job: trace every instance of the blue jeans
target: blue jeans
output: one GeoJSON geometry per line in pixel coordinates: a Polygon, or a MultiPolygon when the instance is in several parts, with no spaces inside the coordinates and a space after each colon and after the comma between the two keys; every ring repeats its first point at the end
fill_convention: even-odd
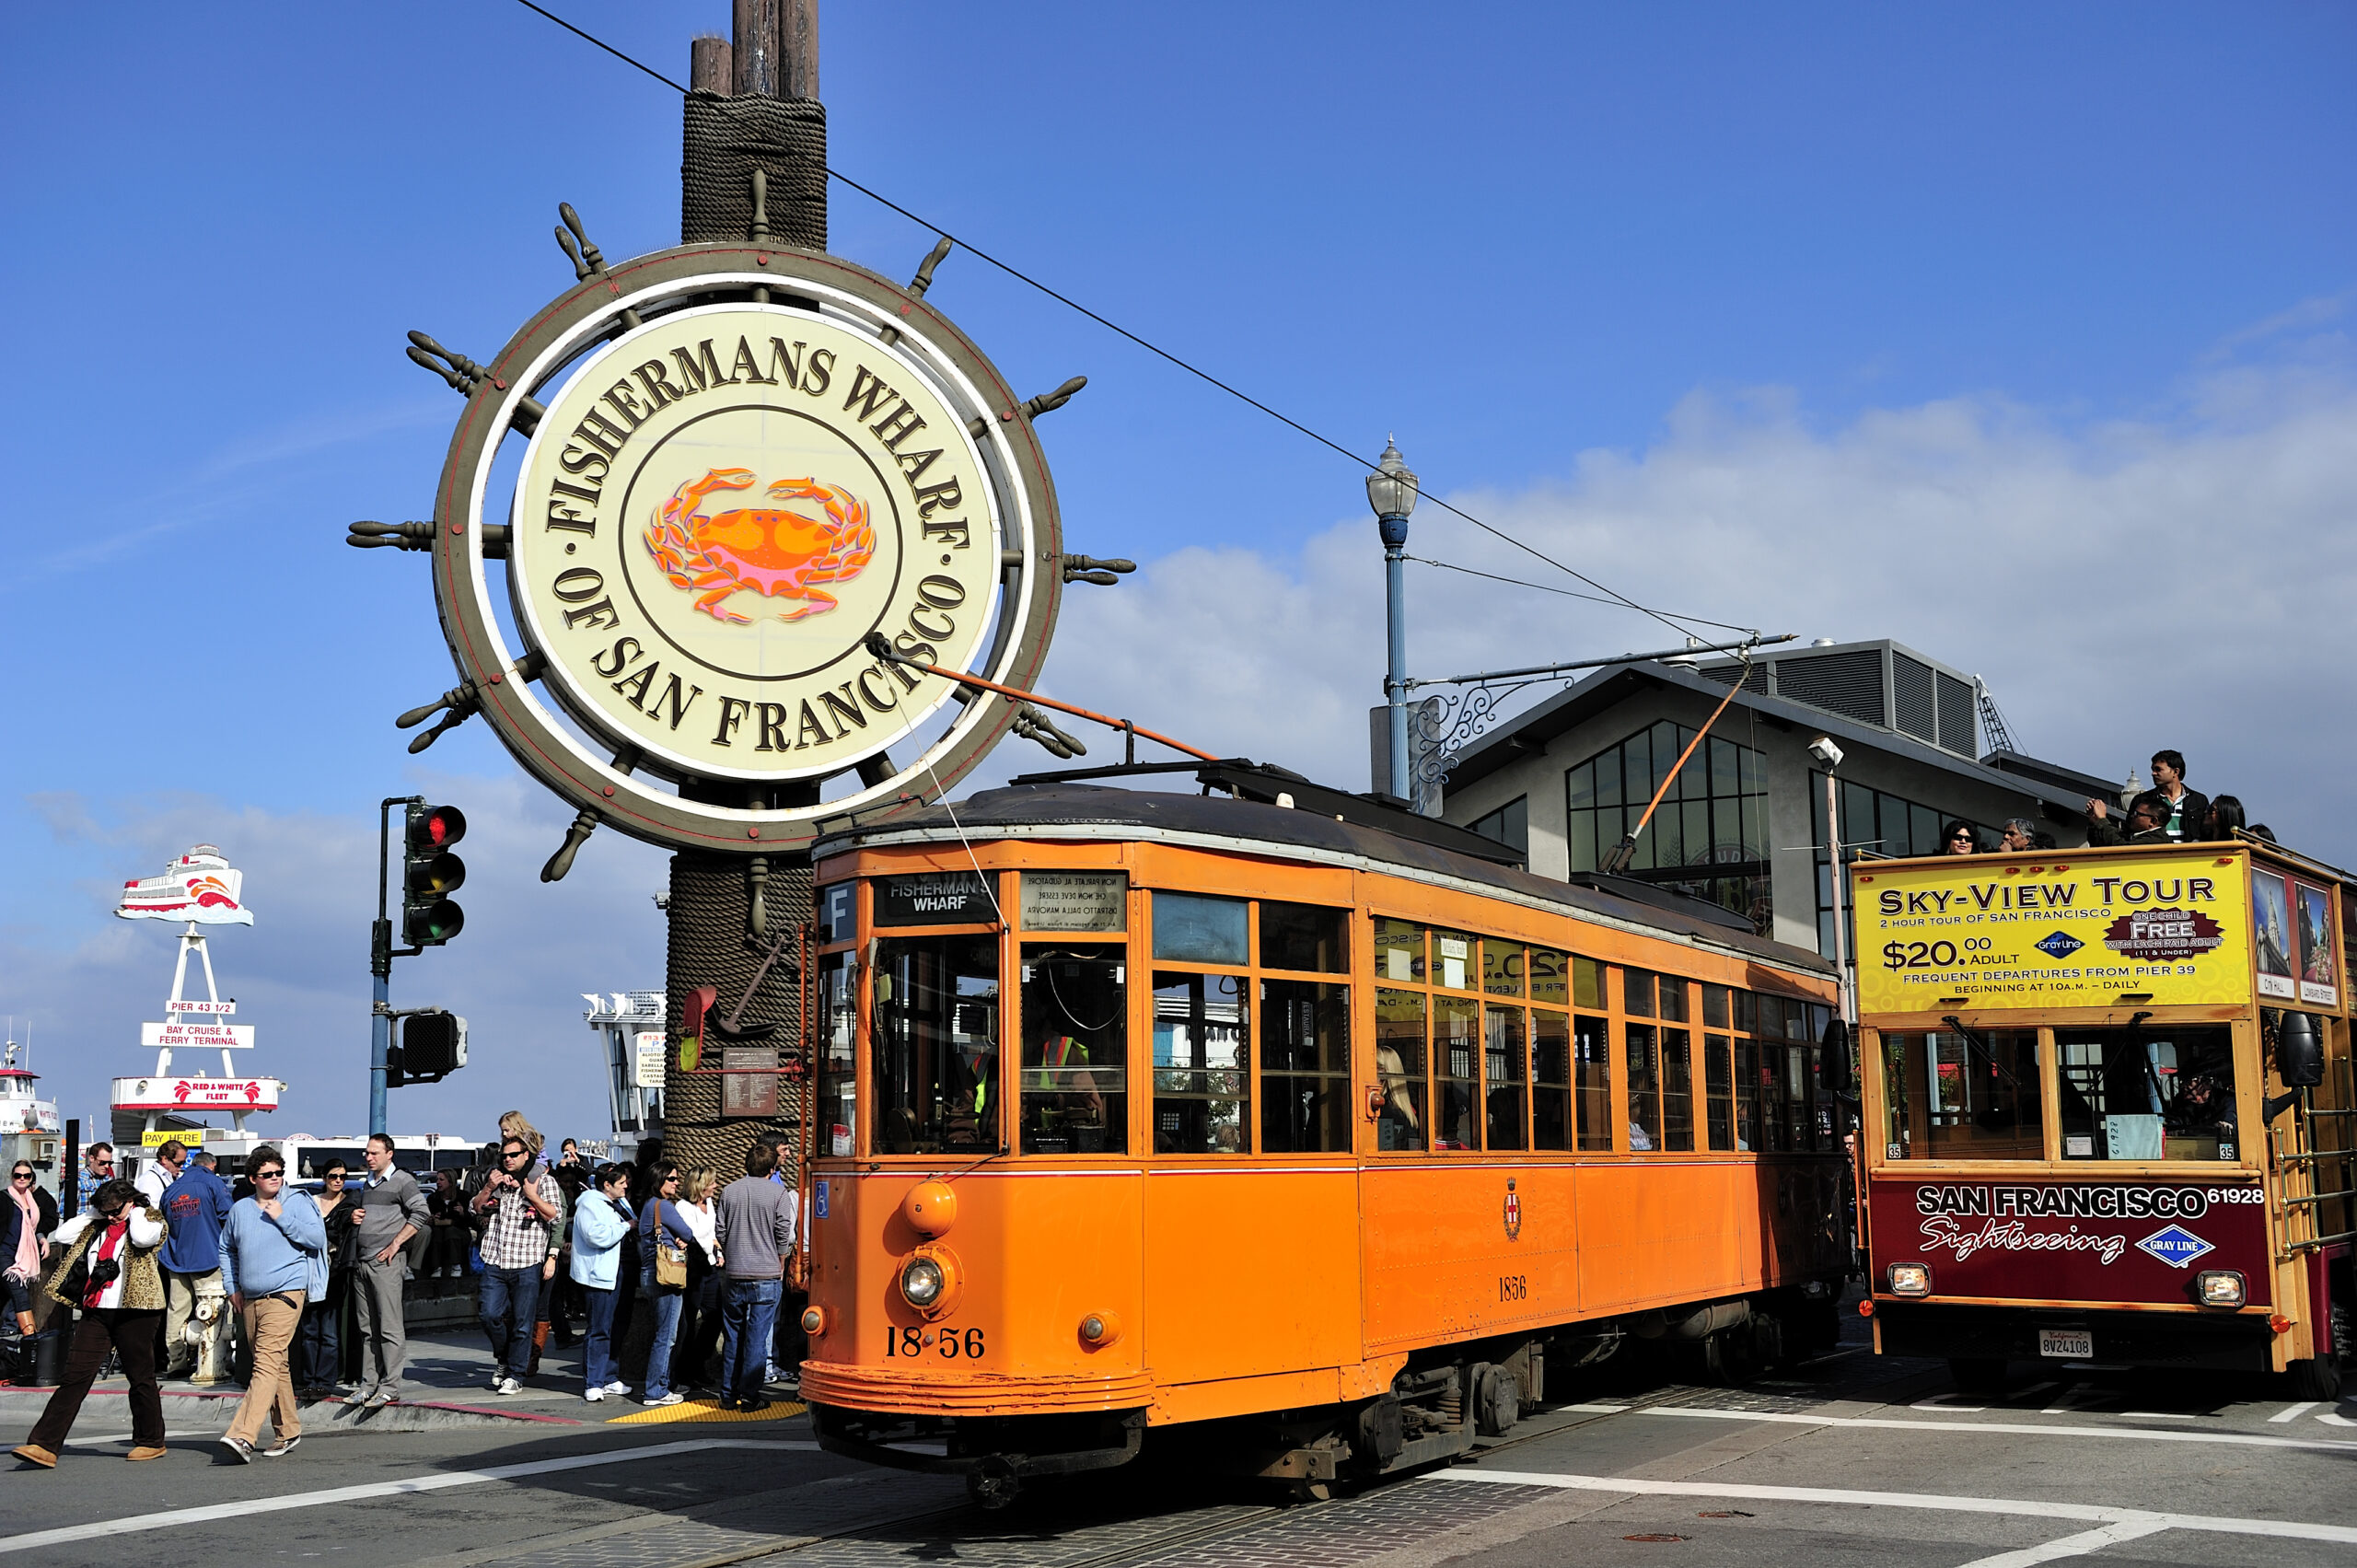
{"type": "Polygon", "coordinates": [[[662,1398],[669,1389],[669,1369],[682,1312],[683,1297],[680,1291],[659,1289],[651,1266],[640,1273],[639,1307],[652,1314],[655,1328],[646,1365],[643,1398],[651,1400],[662,1398]]]}
{"type": "Polygon", "coordinates": [[[724,1283],[722,1303],[723,1347],[720,1391],[723,1399],[748,1401],[761,1398],[774,1321],[783,1293],[782,1279],[761,1280],[728,1279],[724,1283]]]}
{"type": "Polygon", "coordinates": [[[540,1264],[518,1269],[484,1264],[479,1279],[479,1313],[496,1365],[508,1376],[521,1381],[528,1367],[541,1281],[540,1264]]]}
{"type": "Polygon", "coordinates": [[[615,1360],[612,1351],[612,1334],[619,1292],[613,1289],[584,1285],[583,1289],[587,1307],[587,1326],[585,1342],[585,1371],[586,1389],[600,1389],[616,1380],[615,1360]]]}

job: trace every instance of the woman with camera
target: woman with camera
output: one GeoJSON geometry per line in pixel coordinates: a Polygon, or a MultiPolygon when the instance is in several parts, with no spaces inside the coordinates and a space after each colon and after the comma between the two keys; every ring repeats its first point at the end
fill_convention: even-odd
{"type": "Polygon", "coordinates": [[[98,1187],[86,1212],[60,1226],[52,1239],[67,1249],[42,1286],[58,1304],[81,1310],[62,1378],[26,1443],[12,1453],[33,1468],[55,1469],[57,1455],[110,1348],[128,1376],[134,1443],[128,1458],[139,1462],[163,1457],[165,1430],[155,1358],[166,1300],[157,1253],[167,1235],[163,1216],[143,1203],[133,1183],[117,1178],[98,1187]]]}

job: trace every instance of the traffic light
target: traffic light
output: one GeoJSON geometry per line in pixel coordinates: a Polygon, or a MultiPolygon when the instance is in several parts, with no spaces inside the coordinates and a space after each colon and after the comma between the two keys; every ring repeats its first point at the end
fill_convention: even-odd
{"type": "Polygon", "coordinates": [[[468,1054],[467,1021],[462,1017],[444,1011],[414,1014],[402,1019],[399,1050],[400,1071],[404,1082],[414,1083],[436,1080],[466,1065],[468,1054]]]}
{"type": "Polygon", "coordinates": [[[463,885],[466,872],[463,861],[448,850],[465,836],[466,825],[463,814],[456,807],[411,805],[408,808],[404,859],[402,934],[408,945],[419,947],[445,944],[463,928],[463,910],[447,896],[463,885]]]}

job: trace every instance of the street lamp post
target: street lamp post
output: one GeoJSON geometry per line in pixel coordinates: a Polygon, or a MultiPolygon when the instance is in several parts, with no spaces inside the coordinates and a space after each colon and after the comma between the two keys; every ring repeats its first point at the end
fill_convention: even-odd
{"type": "Polygon", "coordinates": [[[1387,562],[1387,671],[1384,686],[1387,705],[1387,743],[1389,792],[1412,803],[1418,795],[1409,772],[1406,648],[1404,612],[1404,552],[1410,517],[1419,494],[1417,477],[1406,468],[1395,443],[1388,439],[1376,471],[1367,476],[1366,488],[1370,505],[1376,515],[1387,562]]]}

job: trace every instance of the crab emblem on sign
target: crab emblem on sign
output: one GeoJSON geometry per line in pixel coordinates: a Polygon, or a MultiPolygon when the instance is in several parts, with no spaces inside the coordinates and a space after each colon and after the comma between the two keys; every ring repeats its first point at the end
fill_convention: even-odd
{"type": "Polygon", "coordinates": [[[749,489],[757,482],[751,469],[710,469],[702,478],[683,483],[664,502],[644,537],[645,547],[668,581],[678,589],[701,592],[693,608],[726,624],[749,624],[755,619],[726,602],[744,589],[799,602],[775,618],[789,622],[836,609],[839,601],[819,585],[845,583],[857,576],[877,553],[877,538],[866,504],[851,492],[805,478],[778,481],[766,489],[776,502],[815,501],[824,513],[817,517],[784,507],[732,509],[709,517],[699,510],[711,491],[749,489]]]}

